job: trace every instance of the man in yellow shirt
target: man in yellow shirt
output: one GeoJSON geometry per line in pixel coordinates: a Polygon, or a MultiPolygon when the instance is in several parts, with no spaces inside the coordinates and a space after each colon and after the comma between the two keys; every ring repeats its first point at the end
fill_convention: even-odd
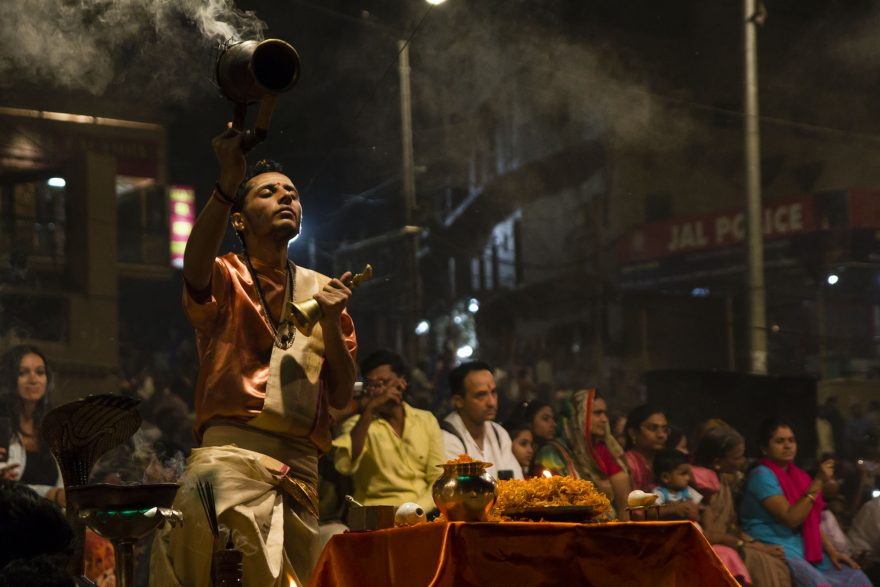
{"type": "Polygon", "coordinates": [[[391,350],[379,350],[366,357],[361,366],[365,392],[361,401],[361,413],[343,422],[340,436],[334,439],[334,465],[340,473],[352,476],[355,489],[353,497],[365,505],[400,505],[407,502],[415,502],[429,512],[435,508],[431,493],[432,486],[443,470],[437,466],[445,462],[442,436],[438,422],[432,413],[414,408],[403,400],[407,384],[405,362],[401,356],[391,350]]]}

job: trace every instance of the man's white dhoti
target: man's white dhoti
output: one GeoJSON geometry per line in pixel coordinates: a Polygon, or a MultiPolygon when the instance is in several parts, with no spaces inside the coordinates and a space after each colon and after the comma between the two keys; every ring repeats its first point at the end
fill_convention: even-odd
{"type": "MultiPolygon", "coordinates": [[[[310,336],[297,335],[290,349],[272,348],[262,412],[246,422],[219,420],[208,422],[200,448],[193,450],[174,504],[184,515],[183,527],[162,529],[156,534],[151,559],[151,585],[158,587],[212,587],[211,566],[213,553],[223,548],[230,531],[234,546],[243,553],[243,585],[250,587],[288,587],[292,578],[295,584],[307,584],[320,550],[317,514],[317,463],[319,454],[330,449],[329,416],[320,378],[324,360],[323,336],[320,325],[316,325],[310,336]],[[213,484],[221,538],[214,540],[196,489],[196,482],[202,480],[213,484]]],[[[310,299],[330,278],[298,267],[294,301],[310,299]]]]}
{"type": "Polygon", "coordinates": [[[259,453],[232,446],[218,446],[194,449],[173,506],[184,514],[184,525],[179,528],[164,528],[158,532],[154,541],[151,564],[151,584],[158,586],[212,587],[211,567],[213,552],[223,548],[230,531],[234,546],[243,553],[244,585],[256,587],[289,587],[291,577],[299,584],[306,585],[319,553],[317,518],[306,498],[306,489],[292,482],[282,464],[259,453]],[[215,541],[195,487],[196,480],[212,481],[222,538],[215,541]]]}

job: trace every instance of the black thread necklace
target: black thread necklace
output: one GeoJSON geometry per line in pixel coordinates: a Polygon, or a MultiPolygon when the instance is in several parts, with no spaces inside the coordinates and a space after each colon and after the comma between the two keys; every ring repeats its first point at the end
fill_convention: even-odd
{"type": "Polygon", "coordinates": [[[296,265],[288,258],[287,273],[287,283],[289,294],[285,292],[284,300],[279,318],[280,322],[277,325],[272,317],[256,272],[252,265],[249,255],[245,252],[243,256],[256,289],[265,320],[272,333],[275,346],[282,350],[288,350],[293,344],[296,334],[296,329],[291,320],[283,320],[288,302],[294,300],[295,280],[296,265]]]}

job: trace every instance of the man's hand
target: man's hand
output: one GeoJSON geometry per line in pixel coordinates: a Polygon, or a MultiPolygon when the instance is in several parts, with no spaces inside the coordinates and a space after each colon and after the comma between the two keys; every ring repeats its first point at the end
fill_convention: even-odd
{"type": "Polygon", "coordinates": [[[16,473],[20,465],[18,463],[10,464],[5,462],[7,459],[7,452],[5,448],[0,448],[0,479],[10,480],[14,480],[18,477],[16,473]]]}
{"type": "Polygon", "coordinates": [[[219,184],[226,196],[233,198],[246,173],[246,159],[242,149],[242,141],[246,134],[232,127],[232,123],[228,122],[226,130],[212,139],[212,144],[220,169],[219,184]]]}
{"type": "Polygon", "coordinates": [[[814,480],[823,484],[828,481],[834,478],[834,470],[835,462],[831,458],[821,463],[814,480]]]}
{"type": "Polygon", "coordinates": [[[66,496],[65,489],[60,487],[53,487],[49,489],[46,495],[46,499],[54,503],[62,508],[66,508],[66,496]]]}
{"type": "Polygon", "coordinates": [[[315,294],[314,298],[318,303],[322,311],[322,317],[320,321],[323,329],[329,326],[338,327],[341,313],[345,308],[352,292],[345,284],[350,280],[352,274],[350,271],[345,273],[337,279],[331,279],[324,287],[321,292],[315,294]]]}
{"type": "Polygon", "coordinates": [[[360,417],[350,432],[351,446],[351,458],[354,462],[364,449],[368,430],[378,410],[389,403],[395,403],[399,405],[402,401],[403,390],[396,384],[386,386],[359,399],[360,417]]]}
{"type": "Polygon", "coordinates": [[[362,399],[362,412],[366,415],[372,415],[380,408],[386,404],[392,402],[399,405],[403,400],[403,394],[401,389],[396,386],[392,385],[385,388],[366,399],[362,399]]]}
{"type": "Polygon", "coordinates": [[[18,463],[8,464],[9,463],[0,464],[0,479],[11,480],[16,480],[18,476],[17,472],[20,466],[18,463]]]}

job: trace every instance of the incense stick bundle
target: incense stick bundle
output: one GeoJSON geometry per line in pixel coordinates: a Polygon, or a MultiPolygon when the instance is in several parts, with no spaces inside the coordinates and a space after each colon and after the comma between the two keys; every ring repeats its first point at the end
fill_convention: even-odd
{"type": "Polygon", "coordinates": [[[216,505],[214,495],[213,486],[211,482],[198,480],[196,483],[197,487],[197,491],[208,521],[210,529],[215,537],[219,536],[219,525],[216,512],[216,505]]]}

